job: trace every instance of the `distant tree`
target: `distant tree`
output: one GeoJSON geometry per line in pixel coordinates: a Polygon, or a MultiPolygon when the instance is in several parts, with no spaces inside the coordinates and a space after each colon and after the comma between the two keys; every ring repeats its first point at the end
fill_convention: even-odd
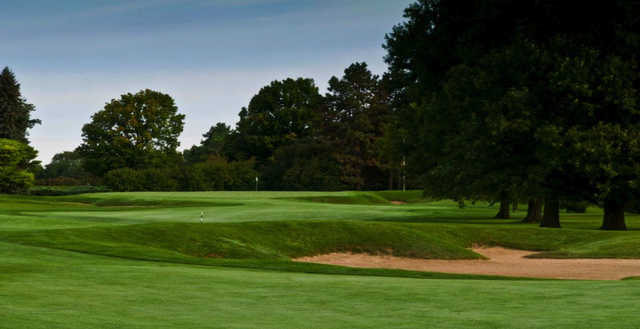
{"type": "Polygon", "coordinates": [[[251,100],[248,106],[239,113],[240,119],[231,140],[234,154],[230,158],[244,160],[252,158],[256,159],[258,167],[264,166],[270,159],[276,149],[281,146],[294,142],[311,134],[312,119],[322,102],[322,98],[313,80],[309,79],[298,78],[272,82],[267,86],[263,87],[251,100]]]}
{"type": "Polygon", "coordinates": [[[385,175],[387,171],[382,160],[382,139],[389,112],[388,97],[378,76],[372,74],[369,70],[366,63],[354,63],[344,70],[344,75],[340,78],[332,77],[329,82],[329,91],[325,96],[325,106],[321,115],[320,132],[322,139],[334,147],[336,157],[341,166],[343,182],[357,189],[378,185],[385,186],[385,175]]]}
{"type": "Polygon", "coordinates": [[[35,106],[26,102],[25,98],[21,96],[20,85],[17,81],[13,72],[6,66],[0,74],[0,138],[12,139],[24,143],[28,143],[28,134],[27,130],[40,123],[40,120],[31,118],[31,112],[35,111],[35,106]]]}
{"type": "Polygon", "coordinates": [[[339,163],[335,157],[335,150],[331,145],[309,140],[282,146],[275,151],[273,160],[263,173],[263,180],[266,187],[270,189],[313,190],[333,190],[342,189],[346,186],[341,182],[341,168],[339,163]]]}
{"type": "Polygon", "coordinates": [[[6,139],[0,139],[0,193],[11,193],[24,192],[33,184],[34,178],[33,173],[28,169],[33,165],[32,161],[37,156],[37,152],[31,147],[23,143],[14,140],[6,139]]]}
{"type": "Polygon", "coordinates": [[[255,182],[255,178],[259,176],[259,172],[254,170],[255,166],[255,161],[252,159],[242,161],[233,161],[229,163],[229,174],[231,177],[231,185],[229,189],[234,190],[240,190],[253,189],[255,182]]]}
{"type": "Polygon", "coordinates": [[[206,161],[194,164],[193,168],[196,172],[200,172],[202,175],[203,182],[202,190],[223,190],[233,183],[230,171],[230,167],[227,160],[218,156],[212,156],[206,161]]]}
{"type": "Polygon", "coordinates": [[[124,192],[133,191],[145,191],[145,178],[142,172],[140,171],[129,168],[119,168],[111,170],[104,175],[104,181],[106,185],[114,191],[124,192]]]}
{"type": "Polygon", "coordinates": [[[65,151],[54,155],[50,163],[46,165],[44,169],[36,178],[48,179],[60,177],[77,178],[85,178],[90,174],[84,169],[82,156],[76,151],[65,151]]]}
{"type": "Polygon", "coordinates": [[[184,151],[184,158],[187,163],[193,163],[205,161],[211,156],[223,156],[225,149],[225,143],[229,143],[228,139],[232,132],[232,128],[224,123],[217,123],[216,125],[211,127],[207,133],[203,134],[204,139],[201,142],[199,146],[193,146],[189,149],[184,151]]]}
{"type": "Polygon", "coordinates": [[[105,105],[104,109],[94,114],[90,123],[84,125],[82,132],[83,142],[77,151],[85,158],[85,169],[94,174],[100,176],[111,170],[119,168],[126,168],[137,169],[151,167],[165,167],[179,162],[179,156],[176,151],[179,144],[178,138],[183,129],[185,115],[179,113],[174,101],[169,95],[147,89],[134,94],[129,93],[122,95],[120,99],[115,99],[105,105]]]}

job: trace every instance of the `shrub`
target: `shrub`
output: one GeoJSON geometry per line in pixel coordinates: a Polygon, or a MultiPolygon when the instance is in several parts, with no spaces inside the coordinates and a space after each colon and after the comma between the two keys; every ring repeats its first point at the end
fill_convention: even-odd
{"type": "Polygon", "coordinates": [[[115,169],[110,171],[105,175],[104,180],[106,185],[115,191],[140,191],[144,190],[144,179],[142,175],[137,171],[129,168],[121,168],[119,169],[115,169]]]}
{"type": "Polygon", "coordinates": [[[193,166],[191,166],[197,170],[201,171],[204,180],[203,184],[207,190],[223,190],[232,183],[232,178],[230,174],[230,165],[224,158],[216,157],[212,157],[205,162],[198,163],[193,166]]]}
{"type": "Polygon", "coordinates": [[[29,194],[39,196],[56,196],[71,195],[89,193],[94,193],[109,192],[112,190],[105,186],[78,185],[80,186],[34,186],[29,190],[29,194]]]}
{"type": "Polygon", "coordinates": [[[33,185],[34,179],[34,175],[28,170],[32,165],[32,160],[36,157],[37,153],[33,148],[25,144],[13,140],[5,139],[0,139],[0,193],[15,193],[27,191],[29,187],[33,185]]]}
{"type": "Polygon", "coordinates": [[[255,180],[259,173],[254,169],[255,164],[254,160],[249,160],[247,161],[237,161],[229,163],[229,173],[233,190],[245,190],[252,189],[255,185],[255,180]]]}

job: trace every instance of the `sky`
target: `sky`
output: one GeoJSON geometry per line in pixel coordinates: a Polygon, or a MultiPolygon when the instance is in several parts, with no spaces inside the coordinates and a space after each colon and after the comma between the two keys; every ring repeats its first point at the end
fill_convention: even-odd
{"type": "Polygon", "coordinates": [[[31,144],[39,151],[38,159],[47,164],[55,153],[75,149],[81,142],[81,129],[94,113],[103,109],[105,103],[125,93],[148,89],[160,91],[171,95],[186,118],[180,150],[199,143],[207,129],[219,121],[235,126],[240,109],[248,104],[252,96],[271,81],[292,77],[313,78],[323,94],[331,76],[340,76],[348,65],[354,62],[367,62],[374,73],[381,74],[385,71],[383,42],[385,34],[402,21],[403,10],[415,0],[82,0],[3,0],[0,18],[0,67],[8,66],[17,76],[24,97],[37,108],[32,117],[41,119],[42,123],[30,131],[31,144]]]}

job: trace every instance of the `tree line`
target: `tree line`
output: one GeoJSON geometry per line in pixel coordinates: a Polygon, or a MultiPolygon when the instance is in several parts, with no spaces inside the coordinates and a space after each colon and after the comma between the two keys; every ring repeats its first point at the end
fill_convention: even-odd
{"type": "Polygon", "coordinates": [[[400,171],[394,166],[386,145],[385,134],[391,119],[388,94],[381,78],[370,71],[365,63],[355,63],[346,68],[342,76],[330,78],[328,93],[321,95],[313,79],[302,78],[274,81],[261,89],[239,113],[239,119],[234,129],[224,123],[216,123],[204,134],[201,143],[181,152],[177,151],[179,136],[183,129],[185,116],[179,113],[174,101],[169,95],[150,90],[143,90],[134,94],[128,93],[107,103],[102,111],[96,112],[82,129],[83,142],[76,150],[56,154],[51,163],[38,174],[40,184],[52,184],[103,183],[118,191],[153,190],[217,190],[254,189],[257,183],[260,189],[299,190],[384,189],[398,187],[400,171]]]}
{"type": "MultiPolygon", "coordinates": [[[[206,131],[200,144],[178,153],[178,138],[183,129],[184,118],[169,95],[149,90],[126,94],[107,103],[82,129],[83,142],[76,150],[56,155],[51,163],[38,173],[41,183],[104,182],[116,190],[175,190],[250,189],[257,183],[265,189],[374,189],[399,188],[402,177],[409,176],[410,187],[421,187],[429,197],[459,200],[489,200],[501,203],[497,218],[509,218],[511,208],[521,202],[529,204],[525,220],[546,227],[560,227],[559,209],[564,205],[597,204],[604,208],[602,229],[626,229],[624,211],[640,207],[640,128],[638,52],[640,45],[640,7],[636,1],[622,0],[599,2],[536,0],[419,0],[405,9],[404,20],[385,36],[387,72],[382,76],[373,75],[365,63],[355,63],[346,68],[341,76],[330,78],[328,91],[322,95],[312,79],[300,78],[274,81],[260,90],[240,112],[235,128],[219,122],[206,131]]],[[[38,122],[27,116],[34,109],[19,94],[19,90],[2,94],[1,113],[22,113],[1,127],[8,138],[24,143],[26,130],[38,122]]],[[[12,164],[16,177],[34,163],[24,161],[12,164]]]]}

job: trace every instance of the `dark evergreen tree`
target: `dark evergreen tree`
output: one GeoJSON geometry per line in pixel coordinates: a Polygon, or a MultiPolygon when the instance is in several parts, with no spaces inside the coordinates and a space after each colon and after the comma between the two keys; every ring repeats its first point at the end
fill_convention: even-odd
{"type": "Polygon", "coordinates": [[[340,78],[332,77],[329,82],[329,91],[325,97],[326,105],[322,112],[319,127],[321,138],[329,144],[334,146],[336,157],[341,166],[342,181],[349,186],[356,189],[367,188],[384,188],[386,184],[384,163],[382,159],[383,136],[389,113],[388,97],[378,76],[372,74],[369,70],[366,63],[354,63],[344,70],[344,75],[340,78]]]}
{"type": "Polygon", "coordinates": [[[6,66],[0,74],[0,138],[12,139],[24,143],[28,143],[28,129],[32,128],[41,121],[31,118],[31,112],[35,111],[35,106],[31,104],[27,103],[26,99],[21,95],[20,86],[13,72],[6,66]]]}

